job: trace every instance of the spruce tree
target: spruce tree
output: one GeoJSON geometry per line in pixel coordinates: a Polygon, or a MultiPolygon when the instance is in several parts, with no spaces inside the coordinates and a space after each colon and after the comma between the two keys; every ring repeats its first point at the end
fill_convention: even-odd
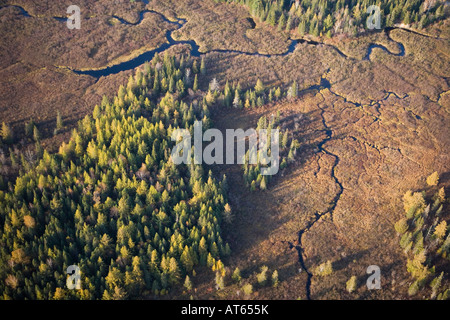
{"type": "Polygon", "coordinates": [[[184,286],[189,293],[192,289],[192,283],[190,279],[189,275],[186,275],[185,281],[184,282],[184,286]]]}
{"type": "Polygon", "coordinates": [[[193,91],[196,92],[198,91],[198,76],[196,73],[195,75],[193,87],[193,91]]]}
{"type": "Polygon", "coordinates": [[[4,142],[8,144],[11,144],[13,141],[13,134],[11,129],[4,121],[2,124],[1,132],[1,136],[4,142]]]}
{"type": "Polygon", "coordinates": [[[200,72],[202,75],[206,75],[206,68],[204,58],[202,57],[201,61],[200,72]]]}
{"type": "Polygon", "coordinates": [[[237,283],[240,283],[241,279],[242,279],[241,276],[240,270],[237,266],[232,275],[232,280],[237,283]]]}
{"type": "Polygon", "coordinates": [[[286,18],[284,14],[285,13],[281,13],[280,17],[278,21],[278,30],[281,31],[285,28],[286,22],[286,18]]]}
{"type": "Polygon", "coordinates": [[[263,82],[258,78],[257,82],[255,86],[255,91],[257,95],[259,95],[263,93],[264,93],[264,88],[265,90],[263,82]]]}

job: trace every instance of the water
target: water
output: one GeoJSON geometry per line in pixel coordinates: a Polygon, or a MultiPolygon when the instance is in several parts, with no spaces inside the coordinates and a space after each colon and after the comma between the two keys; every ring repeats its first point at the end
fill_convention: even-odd
{"type": "MultiPolygon", "coordinates": [[[[157,14],[166,22],[177,26],[176,30],[169,30],[166,34],[166,38],[168,42],[163,44],[157,48],[146,52],[130,60],[103,69],[95,70],[72,70],[78,74],[82,74],[92,76],[97,78],[102,76],[106,76],[118,73],[122,71],[133,69],[152,59],[156,53],[160,53],[175,45],[186,44],[190,46],[190,55],[194,57],[198,57],[202,54],[199,50],[198,44],[193,40],[174,40],[172,36],[173,32],[181,28],[187,21],[184,19],[178,18],[175,22],[168,19],[162,14],[152,10],[145,10],[141,12],[139,21],[135,23],[131,23],[116,16],[113,16],[122,23],[132,25],[136,25],[141,22],[145,13],[149,12],[157,14]]],[[[293,52],[295,49],[298,42],[295,40],[290,40],[291,42],[287,52],[280,54],[268,54],[254,53],[236,50],[222,50],[220,49],[208,51],[210,52],[227,53],[233,53],[245,55],[250,55],[266,57],[280,56],[284,56],[293,52]]]]}
{"type": "Polygon", "coordinates": [[[400,49],[400,53],[396,54],[391,52],[385,47],[381,45],[375,44],[371,44],[368,49],[368,51],[365,57],[364,56],[364,60],[369,60],[373,49],[375,48],[379,48],[388,53],[391,55],[398,56],[404,56],[405,54],[405,50],[403,45],[399,43],[398,44],[398,45],[400,49]]]}
{"type": "Polygon", "coordinates": [[[0,10],[1,8],[12,7],[19,9],[21,15],[25,16],[26,17],[31,17],[31,16],[23,7],[16,5],[2,5],[4,6],[0,6],[0,10]]]}
{"type": "MultiPolygon", "coordinates": [[[[381,45],[377,44],[371,44],[368,49],[368,51],[365,57],[364,56],[364,60],[369,60],[373,49],[375,48],[379,48],[391,55],[404,57],[403,56],[405,55],[405,49],[402,43],[397,42],[397,44],[400,50],[401,51],[397,54],[391,52],[385,47],[381,45]]],[[[395,28],[389,27],[391,28],[387,28],[384,30],[390,40],[389,32],[395,28]]]]}
{"type": "MultiPolygon", "coordinates": [[[[124,71],[133,69],[147,62],[152,60],[156,53],[160,53],[175,45],[186,44],[190,46],[190,56],[198,57],[205,53],[200,53],[198,44],[193,40],[173,40],[172,33],[176,30],[180,30],[187,21],[178,17],[176,21],[171,21],[162,14],[152,10],[145,10],[140,12],[140,17],[137,22],[131,23],[117,16],[112,16],[117,19],[122,23],[130,25],[137,25],[142,22],[145,13],[152,13],[157,14],[166,22],[175,25],[176,29],[167,31],[166,36],[167,42],[154,49],[147,51],[132,59],[106,68],[95,70],[71,70],[77,74],[88,75],[97,78],[114,74],[124,71]]],[[[297,40],[289,39],[290,44],[286,52],[279,54],[264,54],[256,52],[248,52],[237,50],[218,49],[209,51],[210,52],[227,53],[265,57],[267,58],[279,56],[285,56],[294,52],[298,43],[305,43],[313,45],[317,45],[321,43],[301,39],[297,40]]],[[[394,54],[385,47],[377,44],[371,44],[364,59],[369,61],[373,48],[380,48],[390,54],[397,56],[404,56],[405,52],[404,46],[399,42],[400,54],[394,54]]],[[[15,5],[10,6],[18,8],[23,16],[30,17],[29,13],[22,7],[15,5]]],[[[61,22],[65,22],[68,18],[56,17],[52,17],[61,22]]],[[[384,30],[389,33],[393,28],[384,30]]],[[[148,0],[144,0],[144,4],[148,4],[148,0]]],[[[343,54],[338,50],[341,55],[343,54]]]]}

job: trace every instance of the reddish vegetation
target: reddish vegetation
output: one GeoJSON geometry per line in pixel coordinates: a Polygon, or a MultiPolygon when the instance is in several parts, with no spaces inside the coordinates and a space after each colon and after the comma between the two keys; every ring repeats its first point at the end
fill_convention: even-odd
{"type": "MultiPolygon", "coordinates": [[[[295,79],[304,90],[326,78],[331,88],[303,91],[298,99],[249,110],[226,109],[213,111],[213,120],[219,129],[255,127],[258,117],[280,111],[284,123],[302,144],[296,162],[274,180],[269,190],[250,192],[245,186],[239,166],[217,166],[212,168],[215,174],[227,174],[231,188],[230,194],[235,220],[224,228],[233,253],[226,265],[233,269],[239,267],[247,281],[255,282],[255,273],[263,265],[279,272],[280,286],[259,288],[252,298],[307,299],[308,274],[301,267],[296,246],[301,246],[305,265],[309,271],[329,260],[333,262],[334,273],[329,277],[311,277],[310,297],[314,299],[406,298],[409,281],[404,258],[392,225],[403,215],[402,197],[406,190],[423,188],[427,175],[437,170],[441,175],[440,186],[449,187],[450,151],[449,25],[444,21],[428,30],[431,36],[396,29],[387,34],[375,33],[352,39],[332,39],[323,44],[299,44],[293,54],[271,58],[233,53],[209,53],[205,55],[209,81],[216,77],[222,86],[226,80],[240,82],[243,88],[253,87],[259,77],[268,86],[289,86],[295,79]],[[382,290],[369,292],[365,286],[366,268],[374,263],[382,269],[382,290]],[[352,275],[358,276],[358,289],[350,295],[344,287],[352,275]],[[371,43],[384,45],[391,53],[375,47],[367,60],[363,60],[371,43]],[[405,56],[395,56],[400,53],[399,44],[405,47],[405,56]],[[299,244],[299,233],[305,231],[299,244]]],[[[0,8],[0,82],[0,123],[6,121],[12,128],[19,142],[23,136],[24,123],[33,117],[45,139],[44,145],[54,152],[79,119],[90,113],[103,95],[111,96],[127,79],[132,70],[97,79],[74,73],[57,65],[75,68],[99,68],[135,55],[137,50],[156,47],[166,41],[165,31],[173,27],[158,16],[149,12],[137,26],[119,24],[108,25],[112,16],[116,15],[135,23],[144,5],[123,0],[111,7],[105,1],[83,2],[84,16],[93,18],[86,21],[80,31],[60,31],[60,23],[51,16],[65,16],[65,11],[53,2],[47,7],[32,5],[27,1],[15,1],[34,17],[26,18],[18,15],[18,9],[0,8]],[[52,137],[59,109],[67,126],[62,134],[52,137]]],[[[201,1],[195,6],[189,1],[178,1],[169,9],[164,1],[152,1],[145,8],[158,10],[171,17],[185,17],[189,22],[175,35],[184,39],[195,39],[203,50],[224,49],[277,53],[286,51],[287,37],[259,24],[254,31],[246,19],[248,13],[234,5],[220,4],[220,11],[213,1],[201,1]]],[[[212,291],[214,277],[206,271],[193,280],[198,298],[242,298],[236,292],[240,287],[231,284],[221,291],[212,291]]],[[[170,50],[179,51],[186,48],[177,47],[170,50]]]]}

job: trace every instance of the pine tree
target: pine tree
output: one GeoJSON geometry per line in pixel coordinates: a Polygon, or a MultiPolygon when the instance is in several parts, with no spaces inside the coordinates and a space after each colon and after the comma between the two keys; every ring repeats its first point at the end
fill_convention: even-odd
{"type": "Polygon", "coordinates": [[[274,93],[276,100],[279,100],[281,96],[281,88],[279,87],[278,86],[276,90],[275,91],[275,95],[274,93]]]}
{"type": "Polygon", "coordinates": [[[300,35],[300,36],[304,36],[306,32],[306,23],[304,19],[301,19],[301,20],[298,27],[298,31],[300,35]]]}
{"type": "Polygon", "coordinates": [[[285,30],[286,32],[290,32],[292,27],[292,16],[290,15],[289,14],[288,19],[286,23],[286,27],[285,30]]]}
{"type": "Polygon", "coordinates": [[[226,107],[230,107],[232,104],[232,93],[231,88],[228,81],[227,81],[224,88],[224,102],[226,107]]]}
{"type": "Polygon", "coordinates": [[[269,12],[267,18],[267,20],[266,20],[270,25],[275,26],[276,24],[276,13],[274,8],[272,7],[269,12]]]}
{"type": "Polygon", "coordinates": [[[159,73],[158,71],[155,71],[155,74],[153,86],[153,92],[155,96],[159,94],[161,86],[160,84],[159,73]]]}
{"type": "Polygon", "coordinates": [[[279,286],[278,285],[279,280],[278,279],[278,272],[279,271],[275,270],[274,271],[272,274],[272,279],[271,277],[272,282],[272,286],[275,287],[279,286]]]}
{"type": "Polygon", "coordinates": [[[182,263],[184,268],[186,271],[187,272],[191,272],[193,269],[194,263],[190,253],[189,247],[188,249],[187,245],[186,245],[180,258],[181,262],[182,263]]]}
{"type": "Polygon", "coordinates": [[[32,137],[34,128],[35,126],[35,124],[32,118],[31,117],[30,121],[28,121],[25,125],[25,133],[27,137],[32,137]]]}
{"type": "Polygon", "coordinates": [[[328,15],[327,16],[324,21],[324,30],[326,31],[330,30],[333,26],[333,22],[332,15],[330,14],[328,15]]]}
{"type": "Polygon", "coordinates": [[[406,218],[402,218],[394,225],[395,229],[399,235],[401,235],[405,233],[408,229],[408,223],[406,218]]]}
{"type": "Polygon", "coordinates": [[[202,75],[206,75],[206,68],[204,58],[202,57],[201,61],[200,72],[202,75]]]}
{"type": "Polygon", "coordinates": [[[241,102],[239,93],[237,89],[236,89],[234,98],[233,103],[233,107],[236,108],[242,108],[242,102],[241,102]]]}
{"type": "Polygon", "coordinates": [[[189,275],[186,275],[185,281],[184,282],[184,286],[189,293],[192,289],[192,283],[190,279],[189,275]]]}
{"type": "Polygon", "coordinates": [[[214,92],[219,90],[220,87],[219,86],[218,82],[216,78],[213,78],[211,82],[210,81],[209,89],[214,92]]]}
{"type": "Polygon", "coordinates": [[[442,273],[431,282],[430,287],[432,288],[432,292],[431,299],[435,299],[438,293],[438,291],[442,283],[443,278],[444,274],[444,272],[440,272],[442,273]]]}
{"type": "Polygon", "coordinates": [[[441,240],[445,237],[447,230],[447,224],[445,220],[442,220],[440,224],[436,226],[434,234],[437,238],[437,239],[441,240]]]}
{"type": "Polygon", "coordinates": [[[95,105],[93,112],[93,117],[94,119],[98,119],[99,118],[101,114],[100,107],[97,105],[95,105]]]}
{"type": "Polygon", "coordinates": [[[12,131],[8,125],[4,122],[2,123],[1,136],[2,138],[5,143],[10,144],[13,142],[13,135],[12,131]]]}
{"type": "Polygon", "coordinates": [[[175,81],[174,77],[170,77],[169,83],[168,90],[170,93],[174,93],[175,91],[175,81]]]}
{"type": "Polygon", "coordinates": [[[258,79],[256,84],[255,87],[255,91],[257,95],[260,95],[264,93],[264,89],[265,89],[263,84],[261,80],[259,79],[258,79]]]}
{"type": "Polygon", "coordinates": [[[349,293],[351,293],[355,291],[357,287],[357,280],[356,276],[352,276],[346,283],[346,288],[349,293]]]}
{"type": "Polygon", "coordinates": [[[193,87],[193,91],[196,92],[198,91],[198,77],[196,73],[195,75],[193,87]]]}
{"type": "Polygon", "coordinates": [[[278,30],[281,31],[285,28],[286,24],[286,18],[284,14],[285,13],[281,13],[278,23],[278,30]]]}
{"type": "Polygon", "coordinates": [[[224,282],[224,278],[220,272],[216,272],[215,278],[216,288],[217,290],[221,290],[224,289],[225,285],[224,282]]]}
{"type": "Polygon", "coordinates": [[[242,288],[242,289],[244,293],[247,298],[250,297],[250,296],[253,292],[253,286],[250,284],[249,283],[245,284],[242,288]]]}
{"type": "Polygon", "coordinates": [[[427,177],[427,184],[430,186],[436,186],[439,182],[439,175],[437,171],[436,171],[431,174],[431,175],[427,177]]]}
{"type": "Polygon", "coordinates": [[[196,61],[195,59],[192,65],[192,70],[194,74],[198,74],[199,72],[197,59],[196,61]]]}
{"type": "Polygon", "coordinates": [[[169,281],[174,284],[178,282],[180,275],[179,267],[177,262],[175,258],[173,257],[171,257],[169,261],[169,281]]]}
{"type": "Polygon", "coordinates": [[[237,266],[232,275],[232,280],[237,283],[240,283],[241,279],[242,279],[241,276],[240,270],[237,266]]]}
{"type": "Polygon", "coordinates": [[[292,98],[294,98],[295,99],[298,95],[298,85],[296,81],[294,80],[292,85],[291,88],[291,92],[292,98]]]}
{"type": "Polygon", "coordinates": [[[64,126],[62,118],[60,113],[58,109],[57,113],[56,124],[56,128],[57,130],[61,130],[64,126]]]}
{"type": "Polygon", "coordinates": [[[257,280],[259,284],[259,285],[263,286],[266,282],[267,278],[267,274],[268,268],[267,266],[262,266],[260,270],[260,273],[257,274],[257,280]]]}

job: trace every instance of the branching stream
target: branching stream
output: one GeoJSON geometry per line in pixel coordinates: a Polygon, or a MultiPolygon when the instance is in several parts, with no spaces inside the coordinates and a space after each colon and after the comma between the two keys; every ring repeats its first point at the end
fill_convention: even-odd
{"type": "MultiPolygon", "coordinates": [[[[167,42],[154,49],[149,50],[129,60],[108,67],[97,69],[87,69],[79,70],[66,67],[70,70],[78,74],[87,75],[97,78],[119,73],[119,72],[133,69],[152,59],[156,53],[160,53],[175,45],[186,44],[191,47],[190,52],[190,56],[198,57],[203,54],[215,52],[256,56],[268,58],[288,55],[294,52],[298,43],[305,43],[309,45],[322,45],[331,47],[342,57],[349,59],[349,57],[336,47],[332,45],[304,39],[293,40],[289,38],[290,44],[286,52],[278,54],[265,54],[257,52],[247,52],[238,50],[216,49],[205,52],[200,52],[199,47],[195,40],[174,40],[172,36],[173,32],[180,29],[186,24],[187,20],[182,18],[176,18],[176,21],[171,21],[163,14],[153,10],[144,10],[140,12],[140,17],[138,21],[133,23],[114,15],[112,17],[127,25],[137,25],[141,23],[144,18],[145,13],[151,13],[159,15],[165,22],[175,25],[176,29],[167,31],[166,36],[167,42]]],[[[396,42],[400,49],[400,53],[396,54],[391,52],[385,47],[381,45],[373,43],[369,45],[365,59],[369,60],[373,48],[380,48],[392,55],[399,56],[404,56],[405,52],[404,46],[400,43],[396,42]]],[[[23,7],[16,5],[5,5],[0,8],[13,7],[20,9],[20,14],[26,17],[33,17],[23,7]]],[[[59,17],[52,17],[59,21],[65,21],[67,18],[59,17]]],[[[385,30],[389,36],[390,31],[396,28],[389,28],[385,30]]],[[[410,32],[414,32],[407,29],[401,29],[410,32]]]]}
{"type": "MultiPolygon", "coordinates": [[[[174,21],[169,20],[166,16],[153,10],[142,10],[138,21],[133,23],[117,16],[111,16],[123,24],[132,25],[137,25],[142,22],[146,13],[158,14],[166,23],[175,25],[175,29],[166,32],[166,36],[167,42],[154,49],[145,52],[136,57],[124,62],[104,68],[100,69],[81,70],[69,69],[78,74],[87,75],[97,78],[133,69],[152,59],[156,53],[160,53],[176,45],[182,44],[186,44],[190,46],[190,52],[191,56],[199,57],[207,52],[199,52],[199,46],[195,40],[174,40],[172,36],[173,32],[180,29],[187,23],[186,19],[178,18],[174,21]]],[[[335,170],[340,160],[338,156],[325,148],[325,144],[333,138],[333,133],[331,129],[327,124],[324,116],[325,110],[319,106],[323,125],[326,136],[318,145],[318,149],[322,152],[334,158],[334,162],[331,169],[331,176],[338,188],[335,196],[329,206],[324,212],[316,213],[314,218],[303,229],[298,232],[298,244],[288,243],[292,248],[295,247],[298,253],[299,262],[303,270],[307,273],[306,294],[307,299],[310,299],[311,280],[313,276],[312,272],[306,267],[303,243],[303,235],[313,227],[324,215],[328,214],[332,215],[345,188],[336,176],[335,170]]],[[[341,56],[347,59],[353,59],[346,55],[334,46],[317,42],[302,39],[298,40],[289,39],[290,44],[286,52],[279,54],[264,54],[256,52],[247,52],[235,50],[212,50],[208,52],[229,53],[264,57],[268,58],[278,56],[285,56],[294,52],[298,43],[306,43],[309,45],[323,45],[332,47],[341,56]]],[[[405,48],[401,43],[394,41],[390,36],[390,32],[396,28],[387,28],[385,31],[389,39],[395,42],[399,47],[400,52],[396,54],[391,52],[385,47],[379,44],[370,44],[364,59],[369,61],[373,48],[380,48],[390,54],[396,56],[405,56],[405,48]]],[[[322,78],[320,85],[315,85],[303,90],[321,90],[326,88],[331,89],[330,83],[326,79],[322,78]]],[[[26,17],[31,17],[29,13],[22,7],[15,5],[9,7],[14,7],[19,9],[21,14],[26,17]]],[[[66,18],[56,17],[52,17],[62,22],[66,18]]],[[[414,32],[413,30],[401,29],[410,32],[414,32]]],[[[9,6],[2,6],[1,9],[9,6]]],[[[388,93],[387,98],[392,93],[388,93]]]]}

